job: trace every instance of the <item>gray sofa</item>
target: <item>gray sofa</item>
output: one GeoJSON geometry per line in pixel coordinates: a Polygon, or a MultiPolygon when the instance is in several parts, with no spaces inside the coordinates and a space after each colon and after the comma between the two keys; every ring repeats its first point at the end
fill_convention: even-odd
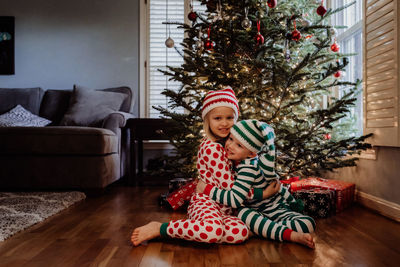
{"type": "Polygon", "coordinates": [[[132,99],[132,90],[127,87],[112,88],[104,89],[102,91],[126,94],[119,111],[111,113],[95,125],[89,127],[75,126],[59,126],[70,105],[72,90],[48,90],[44,91],[40,88],[16,89],[0,88],[0,115],[6,112],[18,104],[34,114],[52,121],[49,126],[41,127],[0,127],[0,189],[78,189],[87,190],[104,188],[128,173],[129,137],[129,132],[124,128],[126,121],[130,114],[132,99]]]}

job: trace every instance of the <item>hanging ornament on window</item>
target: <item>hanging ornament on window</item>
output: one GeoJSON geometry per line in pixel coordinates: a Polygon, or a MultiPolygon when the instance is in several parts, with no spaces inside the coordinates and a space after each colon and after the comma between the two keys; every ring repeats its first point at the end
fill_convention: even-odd
{"type": "Polygon", "coordinates": [[[255,39],[257,45],[260,45],[264,43],[264,38],[263,36],[260,32],[260,22],[258,19],[257,24],[257,29],[258,31],[254,39],[255,39]]]}
{"type": "Polygon", "coordinates": [[[210,50],[214,48],[215,44],[211,39],[210,41],[211,26],[211,24],[208,29],[207,38],[207,39],[204,44],[204,48],[208,50],[210,50]]]}
{"type": "Polygon", "coordinates": [[[169,36],[165,42],[166,47],[170,48],[174,47],[174,40],[170,37],[169,36]]]}
{"type": "Polygon", "coordinates": [[[338,52],[340,48],[339,44],[337,44],[336,40],[336,38],[334,42],[330,47],[333,52],[338,52]]]}
{"type": "Polygon", "coordinates": [[[277,0],[267,0],[268,7],[271,8],[275,8],[277,5],[277,0]]]}
{"type": "Polygon", "coordinates": [[[294,20],[293,22],[294,26],[294,30],[291,34],[291,39],[297,42],[300,40],[301,36],[300,30],[299,32],[296,28],[296,21],[294,20]]]}
{"type": "Polygon", "coordinates": [[[245,11],[245,18],[242,20],[241,25],[245,30],[250,30],[252,25],[252,23],[250,19],[249,21],[248,14],[248,9],[246,6],[245,11]]]}
{"type": "Polygon", "coordinates": [[[166,25],[166,35],[168,35],[168,37],[165,42],[166,47],[170,48],[174,47],[174,41],[170,36],[171,34],[170,29],[170,25],[168,19],[168,0],[166,2],[166,18],[167,22],[165,23],[166,25]]]}
{"type": "Polygon", "coordinates": [[[327,10],[326,9],[323,5],[323,0],[321,2],[321,4],[317,9],[316,11],[318,15],[320,15],[322,17],[326,14],[327,10]]]}

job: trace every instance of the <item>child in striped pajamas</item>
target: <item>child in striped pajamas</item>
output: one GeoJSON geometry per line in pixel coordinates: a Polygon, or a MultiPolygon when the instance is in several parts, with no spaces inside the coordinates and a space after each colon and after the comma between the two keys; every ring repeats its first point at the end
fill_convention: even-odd
{"type": "Polygon", "coordinates": [[[274,168],[275,162],[275,158],[274,133],[272,127],[265,123],[255,120],[246,120],[235,124],[231,129],[231,134],[226,143],[225,147],[229,159],[239,163],[236,167],[236,180],[231,190],[225,190],[214,187],[210,184],[206,185],[201,182],[198,185],[198,191],[202,191],[216,201],[234,208],[239,208],[239,212],[238,216],[249,228],[253,232],[266,238],[281,241],[285,240],[300,243],[314,249],[314,242],[312,237],[309,233],[313,232],[315,227],[315,223],[313,219],[295,211],[302,209],[300,203],[288,191],[285,187],[280,186],[279,193],[260,201],[262,192],[268,185],[277,180],[277,175],[274,168]],[[251,189],[253,186],[256,197],[252,200],[245,201],[248,193],[251,189]],[[254,158],[258,153],[259,158],[254,158]]]}
{"type": "MultiPolygon", "coordinates": [[[[177,238],[201,242],[214,243],[241,243],[247,239],[249,232],[247,226],[238,218],[232,215],[232,208],[216,202],[207,195],[201,193],[197,193],[192,196],[189,204],[187,213],[188,219],[178,220],[173,220],[167,223],[151,222],[141,227],[136,228],[133,232],[131,238],[132,243],[136,246],[147,240],[149,240],[159,236],[177,238]]],[[[230,189],[235,181],[231,171],[230,161],[226,158],[226,153],[223,147],[219,142],[226,140],[231,128],[239,115],[238,103],[235,94],[231,88],[211,92],[205,97],[202,110],[203,125],[206,135],[199,148],[197,163],[200,180],[222,189],[230,189]]]]}

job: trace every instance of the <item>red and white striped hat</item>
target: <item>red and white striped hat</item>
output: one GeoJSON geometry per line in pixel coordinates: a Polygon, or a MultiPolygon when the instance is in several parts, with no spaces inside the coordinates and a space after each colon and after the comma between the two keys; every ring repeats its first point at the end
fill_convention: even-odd
{"type": "Polygon", "coordinates": [[[238,101],[236,97],[234,92],[231,87],[225,87],[227,88],[221,90],[213,91],[208,92],[204,100],[202,110],[202,119],[205,119],[204,118],[208,112],[217,107],[229,107],[233,109],[234,111],[235,117],[235,121],[236,121],[239,115],[239,110],[238,101]]]}

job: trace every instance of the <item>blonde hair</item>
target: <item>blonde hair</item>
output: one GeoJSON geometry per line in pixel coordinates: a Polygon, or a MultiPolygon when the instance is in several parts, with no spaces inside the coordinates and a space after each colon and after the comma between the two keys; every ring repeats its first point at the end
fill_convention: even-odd
{"type": "Polygon", "coordinates": [[[204,118],[203,121],[203,128],[205,135],[213,141],[215,141],[219,140],[219,136],[218,138],[211,130],[209,120],[210,113],[207,113],[204,118]]]}

